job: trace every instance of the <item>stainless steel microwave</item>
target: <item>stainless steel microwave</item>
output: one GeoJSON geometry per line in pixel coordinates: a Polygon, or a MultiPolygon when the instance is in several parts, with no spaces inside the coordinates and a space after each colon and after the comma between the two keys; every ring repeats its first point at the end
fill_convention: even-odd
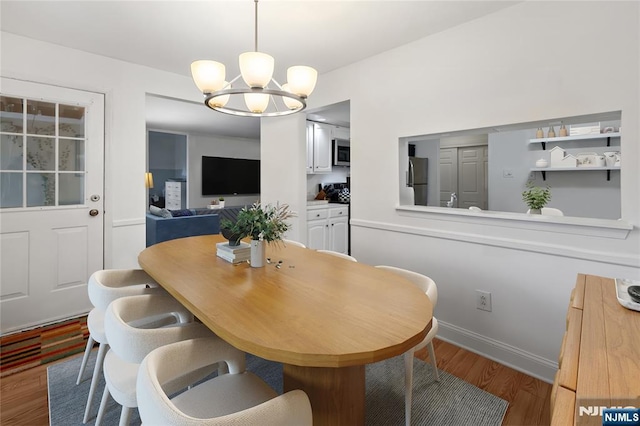
{"type": "Polygon", "coordinates": [[[350,144],[349,140],[341,139],[333,139],[333,165],[338,166],[350,166],[350,144]]]}

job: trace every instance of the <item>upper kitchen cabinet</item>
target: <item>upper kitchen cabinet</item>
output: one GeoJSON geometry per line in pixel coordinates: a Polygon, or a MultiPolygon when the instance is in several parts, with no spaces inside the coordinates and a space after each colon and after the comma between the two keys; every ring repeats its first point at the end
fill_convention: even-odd
{"type": "Polygon", "coordinates": [[[333,126],[333,139],[345,140],[346,141],[350,140],[350,129],[346,127],[337,126],[333,126]]]}
{"type": "Polygon", "coordinates": [[[323,173],[332,171],[332,144],[333,126],[320,123],[313,123],[307,122],[307,173],[323,173]]]}

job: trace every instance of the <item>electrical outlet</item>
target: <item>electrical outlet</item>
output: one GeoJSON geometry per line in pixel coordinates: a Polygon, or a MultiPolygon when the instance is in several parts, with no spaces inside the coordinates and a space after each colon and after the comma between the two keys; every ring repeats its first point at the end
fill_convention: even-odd
{"type": "Polygon", "coordinates": [[[503,169],[503,178],[514,178],[512,169],[503,169]]]}
{"type": "Polygon", "coordinates": [[[491,312],[492,311],[491,302],[491,293],[486,291],[476,290],[476,301],[477,309],[491,312]]]}

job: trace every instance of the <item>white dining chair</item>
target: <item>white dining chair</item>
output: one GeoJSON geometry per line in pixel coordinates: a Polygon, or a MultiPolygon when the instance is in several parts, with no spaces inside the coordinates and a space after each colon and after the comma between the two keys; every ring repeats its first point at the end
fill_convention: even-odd
{"type": "Polygon", "coordinates": [[[304,248],[307,246],[302,243],[294,240],[286,239],[282,239],[282,240],[285,245],[285,246],[290,245],[299,247],[304,248]]]}
{"type": "Polygon", "coordinates": [[[216,339],[192,339],[164,346],[152,351],[141,363],[137,384],[138,407],[143,424],[174,426],[255,425],[271,426],[290,425],[303,426],[312,425],[312,411],[309,399],[303,390],[293,390],[279,395],[268,385],[254,374],[245,370],[245,354],[222,340],[216,339]],[[218,363],[225,362],[228,369],[228,374],[222,374],[190,388],[177,396],[172,397],[165,384],[194,370],[218,363]]]}
{"type": "MultiPolygon", "coordinates": [[[[415,352],[427,346],[436,381],[440,381],[436,360],[434,347],[432,342],[438,331],[438,322],[436,318],[432,316],[432,326],[426,337],[416,346],[404,354],[405,368],[405,424],[409,426],[411,421],[412,390],[413,376],[413,360],[415,352]]],[[[435,308],[437,301],[437,287],[434,281],[430,278],[424,275],[404,269],[390,266],[380,265],[376,267],[398,275],[410,281],[423,291],[424,291],[431,301],[433,308],[435,308]]]]}
{"type": "Polygon", "coordinates": [[[87,287],[90,301],[94,307],[89,313],[87,319],[87,324],[89,331],[89,335],[77,379],[76,384],[79,384],[82,380],[88,359],[95,342],[99,344],[97,357],[93,372],[83,419],[83,424],[89,420],[91,407],[96,388],[101,374],[104,358],[108,349],[108,342],[104,330],[104,312],[112,301],[122,297],[145,294],[167,294],[150,275],[141,269],[110,269],[96,271],[90,276],[87,287]]]}
{"type": "Polygon", "coordinates": [[[355,257],[342,253],[334,251],[321,249],[318,249],[317,252],[319,253],[323,253],[327,254],[341,258],[355,262],[357,262],[357,260],[355,257]]]}
{"type": "MultiPolygon", "coordinates": [[[[193,322],[193,315],[179,302],[169,295],[158,294],[126,297],[113,301],[106,310],[104,319],[105,331],[110,348],[104,360],[103,372],[106,384],[96,420],[96,426],[101,425],[110,395],[121,407],[120,425],[128,425],[131,409],[137,407],[136,384],[139,365],[147,354],[154,349],[177,341],[202,337],[218,339],[203,323],[193,322]],[[173,317],[172,323],[156,328],[147,328],[147,324],[138,325],[147,317],[173,317]]],[[[183,384],[179,381],[172,385],[172,390],[177,391],[186,387],[188,383],[183,384]]],[[[198,373],[199,380],[216,369],[213,366],[210,370],[198,373]]]]}

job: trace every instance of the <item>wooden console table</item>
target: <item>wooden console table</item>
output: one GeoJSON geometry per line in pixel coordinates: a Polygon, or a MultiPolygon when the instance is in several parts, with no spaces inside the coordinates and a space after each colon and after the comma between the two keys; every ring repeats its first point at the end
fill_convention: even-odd
{"type": "Polygon", "coordinates": [[[620,305],[617,299],[614,279],[589,275],[579,274],[575,287],[572,292],[567,316],[566,329],[559,358],[559,369],[556,375],[551,394],[551,425],[602,425],[602,416],[579,415],[575,406],[584,400],[600,400],[611,406],[617,406],[624,400],[635,399],[640,402],[640,312],[629,310],[620,305]]]}

